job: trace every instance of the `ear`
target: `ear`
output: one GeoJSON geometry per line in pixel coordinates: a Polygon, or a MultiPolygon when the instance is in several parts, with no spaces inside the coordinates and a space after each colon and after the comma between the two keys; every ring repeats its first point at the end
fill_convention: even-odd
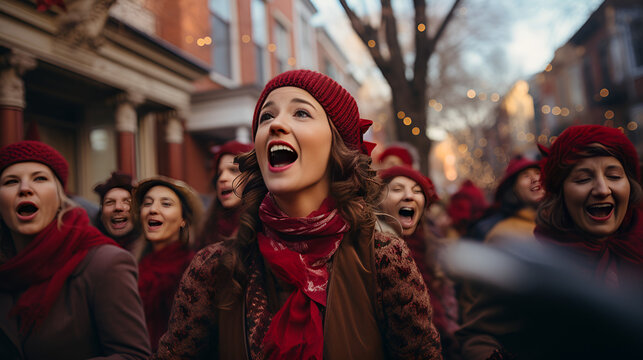
{"type": "Polygon", "coordinates": [[[183,228],[185,228],[186,224],[185,220],[184,219],[181,223],[180,227],[183,228]]]}

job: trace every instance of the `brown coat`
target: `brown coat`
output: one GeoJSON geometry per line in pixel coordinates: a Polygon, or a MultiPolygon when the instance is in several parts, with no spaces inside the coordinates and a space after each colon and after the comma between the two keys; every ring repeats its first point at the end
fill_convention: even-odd
{"type": "MultiPolygon", "coordinates": [[[[335,255],[331,269],[324,329],[324,359],[366,358],[415,359],[441,359],[439,335],[432,323],[430,301],[423,281],[405,243],[400,239],[389,234],[375,233],[373,244],[371,238],[354,246],[345,243],[335,255]],[[346,313],[357,308],[356,312],[346,313]],[[345,267],[341,263],[350,265],[345,267]]],[[[158,351],[152,359],[186,359],[207,358],[230,359],[262,359],[262,340],[272,316],[263,317],[268,304],[261,266],[250,266],[248,280],[250,284],[257,283],[258,287],[249,285],[245,301],[233,302],[231,311],[218,311],[214,300],[218,294],[214,283],[220,257],[226,249],[220,242],[206,247],[197,254],[184,274],[176,296],[168,331],[161,339],[158,351]]]]}
{"type": "Polygon", "coordinates": [[[82,359],[95,358],[118,359],[146,359],[150,353],[150,346],[147,334],[142,306],[137,287],[137,268],[131,253],[112,245],[103,245],[92,249],[69,277],[47,317],[39,327],[25,338],[19,336],[17,319],[7,315],[20,295],[0,292],[0,359],[82,359]]]}

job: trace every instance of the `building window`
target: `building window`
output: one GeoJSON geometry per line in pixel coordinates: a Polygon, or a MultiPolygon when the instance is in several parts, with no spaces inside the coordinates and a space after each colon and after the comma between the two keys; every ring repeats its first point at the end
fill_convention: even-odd
{"type": "Polygon", "coordinates": [[[296,33],[297,37],[297,58],[299,67],[303,68],[314,69],[315,67],[314,59],[315,51],[313,47],[315,43],[313,28],[310,25],[310,18],[302,13],[299,17],[297,24],[298,29],[296,33]]]}
{"type": "Polygon", "coordinates": [[[209,7],[211,16],[212,36],[212,49],[213,71],[228,78],[232,78],[232,63],[231,58],[232,54],[231,43],[231,9],[229,0],[209,0],[209,7]]]}
{"type": "Polygon", "coordinates": [[[340,82],[339,76],[339,72],[335,65],[330,61],[327,59],[325,59],[325,74],[333,79],[338,82],[340,82]]]}
{"type": "Polygon", "coordinates": [[[629,27],[631,39],[632,48],[634,57],[634,62],[635,68],[639,68],[643,67],[643,16],[638,16],[629,22],[629,27]]]}
{"type": "Polygon", "coordinates": [[[266,8],[264,0],[252,0],[251,16],[252,18],[252,36],[255,49],[255,60],[256,80],[258,84],[262,85],[266,83],[268,79],[268,75],[267,66],[268,62],[266,49],[268,41],[267,37],[268,31],[266,17],[266,8]]]}
{"type": "Polygon", "coordinates": [[[277,64],[278,72],[281,73],[287,71],[289,68],[288,60],[291,56],[291,46],[289,33],[287,28],[279,21],[275,21],[275,27],[274,31],[275,39],[277,64]]]}

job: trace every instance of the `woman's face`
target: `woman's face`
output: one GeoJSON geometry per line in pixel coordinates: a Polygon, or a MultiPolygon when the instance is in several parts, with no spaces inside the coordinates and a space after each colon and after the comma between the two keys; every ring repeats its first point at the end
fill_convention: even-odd
{"type": "Polygon", "coordinates": [[[238,165],[234,163],[234,155],[230,154],[225,154],[220,157],[217,171],[218,177],[216,184],[216,194],[223,207],[227,209],[235,208],[241,204],[241,199],[237,194],[242,194],[243,192],[243,186],[240,186],[236,189],[237,195],[233,186],[234,179],[240,174],[238,165]]]}
{"type": "MultiPolygon", "coordinates": [[[[327,116],[323,108],[308,92],[296,87],[282,87],[274,90],[268,95],[259,115],[259,122],[255,140],[256,155],[264,181],[268,189],[276,198],[289,199],[309,199],[311,203],[321,203],[328,195],[330,187],[330,179],[328,167],[332,142],[332,134],[327,116]]],[[[298,214],[303,217],[308,214],[298,214]]]]}
{"type": "Polygon", "coordinates": [[[601,156],[582,159],[574,167],[563,183],[564,199],[565,205],[576,226],[585,232],[596,237],[605,237],[611,235],[620,227],[628,208],[630,192],[630,183],[621,164],[616,158],[608,156],[601,156]]]}
{"type": "Polygon", "coordinates": [[[402,227],[402,235],[408,236],[414,233],[422,215],[425,205],[425,200],[423,191],[420,185],[412,179],[403,176],[399,176],[392,179],[387,186],[388,190],[387,195],[382,204],[383,211],[395,217],[400,223],[402,227]]]}
{"type": "Polygon", "coordinates": [[[28,236],[36,235],[53,221],[61,205],[59,186],[51,169],[46,165],[36,162],[23,162],[8,166],[0,175],[0,213],[3,220],[12,233],[28,236]]]}
{"type": "Polygon", "coordinates": [[[540,169],[536,168],[529,168],[522,171],[518,174],[514,183],[514,191],[519,199],[522,202],[531,206],[536,206],[542,199],[545,193],[545,191],[540,182],[540,169]]]}
{"type": "Polygon", "coordinates": [[[182,216],[182,205],[180,200],[174,191],[165,186],[157,185],[148,190],[143,199],[140,210],[140,216],[146,240],[151,242],[155,251],[159,250],[174,242],[179,240],[181,227],[185,227],[186,223],[182,216]]]}

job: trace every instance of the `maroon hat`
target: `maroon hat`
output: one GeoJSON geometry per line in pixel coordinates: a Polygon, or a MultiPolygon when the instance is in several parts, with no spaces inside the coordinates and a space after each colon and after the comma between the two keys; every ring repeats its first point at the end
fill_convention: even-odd
{"type": "Polygon", "coordinates": [[[253,149],[252,145],[239,142],[235,140],[226,142],[222,145],[217,145],[212,147],[211,150],[214,154],[212,165],[213,165],[214,173],[217,173],[220,158],[225,154],[238,155],[249,151],[253,149]]]}
{"type": "Polygon", "coordinates": [[[370,126],[372,121],[360,118],[357,104],[349,92],[331,78],[321,73],[309,70],[291,70],[278,75],[267,83],[258,100],[254,113],[252,127],[254,140],[257,130],[260,111],[267,97],[271,91],[281,87],[297,87],[306,91],[320,103],[331,121],[340,134],[344,142],[349,148],[358,150],[369,156],[375,144],[363,140],[363,135],[370,126]]]}
{"type": "Polygon", "coordinates": [[[411,167],[405,166],[394,166],[387,169],[382,170],[378,173],[380,177],[385,183],[389,183],[394,178],[400,176],[406,177],[413,180],[420,185],[423,191],[426,202],[426,207],[439,200],[439,198],[436,192],[434,185],[430,179],[411,167]]]}
{"type": "Polygon", "coordinates": [[[626,173],[640,181],[640,171],[638,161],[638,155],[635,148],[629,139],[618,129],[597,125],[580,125],[569,127],[560,134],[549,150],[549,154],[545,159],[541,176],[541,181],[548,193],[554,193],[560,191],[563,182],[571,170],[572,165],[585,156],[581,154],[590,144],[599,144],[610,150],[621,163],[626,173]]]}
{"type": "Polygon", "coordinates": [[[112,172],[111,177],[106,180],[106,182],[96,185],[93,190],[99,195],[102,202],[107,192],[114,188],[121,188],[131,193],[134,187],[131,175],[124,173],[116,172],[112,172]]]}
{"type": "Polygon", "coordinates": [[[447,212],[452,219],[454,226],[461,228],[468,226],[471,222],[480,218],[488,206],[487,202],[482,191],[470,180],[466,180],[461,186],[459,190],[451,196],[449,204],[447,208],[447,212]]]}
{"type": "Polygon", "coordinates": [[[0,174],[9,166],[17,163],[26,162],[38,162],[48,166],[58,178],[65,189],[66,183],[68,176],[68,164],[64,157],[56,150],[52,147],[42,142],[36,141],[25,140],[5,146],[0,151],[0,174]]]}
{"type": "Polygon", "coordinates": [[[521,172],[529,168],[540,168],[540,163],[537,161],[529,159],[521,155],[519,155],[511,159],[506,169],[503,177],[498,184],[494,198],[498,201],[500,196],[504,192],[507,187],[513,186],[516,176],[521,172]]]}
{"type": "Polygon", "coordinates": [[[402,160],[404,164],[409,166],[413,166],[413,159],[411,154],[408,149],[401,146],[397,146],[393,145],[388,147],[379,155],[378,162],[382,163],[386,157],[391,156],[397,156],[402,160]]]}

